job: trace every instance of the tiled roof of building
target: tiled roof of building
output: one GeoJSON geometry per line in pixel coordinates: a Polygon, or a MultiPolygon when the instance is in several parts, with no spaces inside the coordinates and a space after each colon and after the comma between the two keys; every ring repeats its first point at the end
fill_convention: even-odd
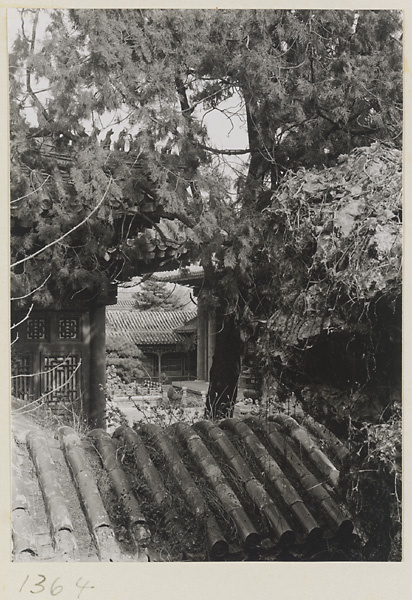
{"type": "Polygon", "coordinates": [[[194,265],[187,266],[188,267],[171,271],[166,271],[155,273],[152,277],[158,281],[161,281],[175,283],[186,283],[191,281],[203,279],[204,275],[204,271],[203,267],[194,265]]]}
{"type": "MultiPolygon", "coordinates": [[[[227,419],[217,424],[210,421],[201,421],[191,426],[181,421],[167,427],[150,424],[135,424],[134,429],[122,425],[112,436],[101,429],[88,433],[96,451],[89,447],[68,427],[60,428],[60,447],[50,432],[27,436],[19,435],[18,460],[14,461],[13,524],[14,555],[16,560],[38,559],[44,548],[37,545],[36,529],[39,525],[31,506],[33,494],[25,494],[25,487],[43,486],[44,513],[50,517],[42,521],[50,524],[50,554],[66,554],[65,560],[78,560],[76,539],[87,535],[87,526],[81,525],[74,506],[83,511],[96,546],[94,560],[120,560],[120,553],[125,537],[112,523],[112,502],[117,501],[115,515],[123,510],[137,561],[143,547],[151,560],[156,560],[159,526],[163,521],[181,523],[183,534],[182,541],[189,548],[196,546],[199,560],[314,560],[345,560],[345,553],[359,545],[360,537],[353,535],[353,523],[338,490],[339,468],[347,450],[333,435],[311,425],[309,432],[304,419],[299,422],[283,412],[270,419],[227,419]],[[61,497],[60,508],[53,502],[62,478],[72,501],[67,503],[61,497]],[[96,484],[105,473],[114,494],[102,493],[96,484]],[[50,474],[50,452],[58,463],[53,478],[43,476],[43,470],[50,474]],[[77,485],[73,484],[67,464],[71,470],[77,485]],[[89,485],[82,484],[86,472],[89,485]],[[28,469],[31,460],[37,468],[28,469]],[[24,473],[18,464],[27,465],[24,473]]],[[[160,541],[165,553],[171,552],[169,560],[182,560],[172,557],[176,539],[169,538],[160,541]]],[[[351,560],[361,560],[352,554],[351,560]]]]}
{"type": "Polygon", "coordinates": [[[116,305],[114,305],[117,310],[132,310],[136,302],[136,301],[132,296],[132,294],[123,295],[121,296],[118,294],[116,305]]]}
{"type": "Polygon", "coordinates": [[[197,315],[189,320],[181,326],[176,329],[176,333],[192,333],[197,332],[197,315]]]}
{"type": "Polygon", "coordinates": [[[183,311],[179,310],[173,311],[122,311],[107,309],[106,316],[107,335],[108,339],[113,338],[121,338],[126,339],[140,345],[169,345],[178,344],[183,342],[188,338],[182,333],[178,333],[177,330],[181,332],[186,323],[190,321],[196,317],[196,311],[183,311]]]}

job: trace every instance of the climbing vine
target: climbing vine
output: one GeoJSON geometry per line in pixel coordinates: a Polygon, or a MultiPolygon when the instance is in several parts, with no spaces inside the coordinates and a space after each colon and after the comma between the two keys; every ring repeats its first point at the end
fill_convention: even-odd
{"type": "Polygon", "coordinates": [[[396,373],[390,371],[395,364],[390,355],[391,348],[400,347],[400,321],[402,230],[402,181],[401,152],[390,146],[376,143],[371,146],[353,150],[349,155],[339,157],[336,165],[326,169],[301,170],[286,180],[273,196],[271,204],[264,213],[265,227],[263,239],[270,278],[267,296],[272,299],[267,305],[265,323],[259,334],[259,350],[266,369],[270,370],[275,365],[297,371],[303,385],[310,383],[310,378],[320,380],[321,361],[327,350],[342,354],[329,375],[324,373],[323,381],[335,378],[335,386],[355,390],[370,384],[378,385],[387,376],[387,385],[399,385],[400,365],[396,365],[396,373]],[[315,350],[319,351],[315,364],[312,359],[315,350]]]}

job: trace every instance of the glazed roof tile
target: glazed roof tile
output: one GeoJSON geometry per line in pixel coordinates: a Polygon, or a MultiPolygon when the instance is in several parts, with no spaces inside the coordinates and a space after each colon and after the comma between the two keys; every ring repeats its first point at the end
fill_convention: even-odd
{"type": "MultiPolygon", "coordinates": [[[[192,425],[180,421],[166,427],[147,423],[137,423],[133,428],[123,425],[111,435],[103,430],[93,430],[88,436],[92,445],[88,451],[73,430],[67,427],[60,428],[61,447],[78,484],[72,488],[78,495],[86,494],[81,503],[94,537],[101,524],[117,533],[110,520],[110,494],[101,495],[95,483],[105,470],[112,491],[128,517],[130,534],[137,548],[145,547],[152,560],[156,560],[155,543],[150,539],[159,522],[170,517],[171,504],[181,506],[173,518],[181,519],[187,546],[195,544],[202,546],[198,560],[234,559],[246,560],[252,556],[259,560],[312,560],[322,554],[324,560],[336,559],[334,547],[356,548],[360,539],[353,531],[353,524],[337,485],[341,465],[338,458],[333,465],[330,457],[335,455],[330,446],[338,443],[325,430],[316,428],[316,436],[306,428],[302,419],[300,424],[288,415],[280,414],[264,420],[253,417],[244,419],[230,418],[219,423],[200,421],[192,425]],[[84,490],[79,479],[86,470],[92,480],[84,490]],[[196,540],[191,540],[189,531],[197,531],[196,540]],[[86,497],[89,492],[93,494],[93,502],[86,497]]],[[[56,445],[51,434],[44,433],[36,438],[36,449],[31,436],[27,438],[26,456],[34,460],[40,486],[50,481],[42,475],[43,469],[51,467],[46,447],[56,445]]],[[[14,510],[23,511],[29,525],[30,497],[25,505],[21,500],[24,486],[17,472],[16,483],[22,484],[16,491],[14,510]]],[[[47,514],[53,507],[47,496],[55,491],[46,487],[42,490],[47,514]]],[[[75,518],[70,520],[70,533],[74,543],[79,533],[75,518]]],[[[123,540],[115,538],[108,550],[118,556],[114,541],[121,549],[123,540]]],[[[15,537],[15,556],[25,551],[19,538],[15,537]]],[[[37,552],[33,535],[27,542],[35,558],[37,552]]],[[[51,519],[51,536],[56,535],[56,523],[51,519]]],[[[175,541],[161,540],[163,549],[175,541]]],[[[101,561],[108,554],[97,548],[101,561]]],[[[58,481],[63,468],[54,474],[58,481]]],[[[64,514],[60,509],[49,516],[64,514]]]]}

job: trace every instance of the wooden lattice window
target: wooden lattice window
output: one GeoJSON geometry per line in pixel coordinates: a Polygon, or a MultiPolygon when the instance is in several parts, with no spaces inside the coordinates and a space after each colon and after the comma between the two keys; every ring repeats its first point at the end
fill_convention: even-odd
{"type": "Polygon", "coordinates": [[[69,318],[63,318],[59,319],[58,328],[58,333],[59,339],[70,339],[72,340],[79,339],[80,335],[79,334],[79,319],[76,317],[71,317],[69,318]]]}
{"type": "Polygon", "coordinates": [[[47,337],[47,323],[45,318],[30,318],[27,322],[27,339],[34,340],[45,340],[47,337]]]}
{"type": "Polygon", "coordinates": [[[33,371],[33,358],[31,354],[27,353],[28,354],[13,354],[11,366],[12,366],[12,394],[16,397],[21,399],[28,400],[32,398],[34,389],[34,379],[32,375],[33,371]]]}
{"type": "Polygon", "coordinates": [[[55,356],[44,356],[44,361],[42,379],[42,395],[46,396],[48,404],[51,405],[61,402],[71,404],[76,403],[80,400],[81,388],[81,376],[80,369],[81,361],[78,355],[63,356],[59,355],[55,356]]]}

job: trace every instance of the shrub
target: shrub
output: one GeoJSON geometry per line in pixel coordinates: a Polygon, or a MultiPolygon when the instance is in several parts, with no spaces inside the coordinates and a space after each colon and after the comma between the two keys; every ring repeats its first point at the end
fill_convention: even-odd
{"type": "Polygon", "coordinates": [[[340,487],[347,500],[348,506],[355,518],[359,520],[366,535],[365,560],[386,561],[401,561],[401,551],[402,515],[401,509],[402,475],[402,461],[401,446],[402,440],[401,411],[399,406],[395,405],[393,412],[387,421],[376,424],[365,423],[359,427],[350,427],[350,453],[346,460],[346,465],[341,473],[340,487]]]}
{"type": "Polygon", "coordinates": [[[139,378],[148,376],[143,364],[143,354],[136,344],[120,336],[116,337],[107,338],[106,348],[107,358],[107,367],[114,367],[121,381],[127,384],[132,382],[139,378]]]}

